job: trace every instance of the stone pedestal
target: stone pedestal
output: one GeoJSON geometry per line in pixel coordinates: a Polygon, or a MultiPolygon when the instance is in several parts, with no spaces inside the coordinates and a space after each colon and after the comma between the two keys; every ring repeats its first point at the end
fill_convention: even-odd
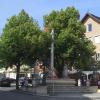
{"type": "Polygon", "coordinates": [[[75,85],[75,80],[73,79],[56,79],[54,80],[50,80],[48,81],[47,92],[49,95],[55,95],[59,92],[64,92],[62,91],[68,88],[66,87],[74,87],[75,85]]]}

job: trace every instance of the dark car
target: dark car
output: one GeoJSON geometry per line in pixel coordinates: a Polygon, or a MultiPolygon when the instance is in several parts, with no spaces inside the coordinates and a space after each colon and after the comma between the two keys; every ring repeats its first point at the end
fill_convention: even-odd
{"type": "Polygon", "coordinates": [[[10,87],[11,86],[11,82],[9,78],[3,77],[4,78],[0,78],[0,86],[3,87],[10,87]]]}

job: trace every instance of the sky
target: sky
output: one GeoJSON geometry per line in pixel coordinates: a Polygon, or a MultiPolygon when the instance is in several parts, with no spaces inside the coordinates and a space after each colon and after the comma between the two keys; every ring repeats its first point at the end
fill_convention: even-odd
{"type": "Polygon", "coordinates": [[[89,12],[95,15],[100,16],[100,0],[0,0],[1,1],[0,4],[0,32],[1,34],[3,29],[5,25],[5,24],[7,21],[7,19],[14,15],[18,15],[19,12],[23,9],[31,16],[37,21],[42,30],[43,28],[43,16],[49,14],[53,10],[57,10],[64,9],[70,6],[75,6],[76,9],[79,10],[80,14],[80,19],[82,19],[87,12],[89,12]]]}

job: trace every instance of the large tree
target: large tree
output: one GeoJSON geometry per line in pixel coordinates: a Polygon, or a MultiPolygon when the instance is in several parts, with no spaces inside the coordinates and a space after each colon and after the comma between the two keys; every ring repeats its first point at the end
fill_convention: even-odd
{"type": "Polygon", "coordinates": [[[0,40],[0,60],[3,64],[4,66],[4,63],[6,67],[15,65],[17,67],[16,84],[16,89],[20,88],[19,87],[19,83],[18,80],[19,78],[20,66],[24,64],[30,65],[34,63],[34,61],[36,58],[35,54],[37,45],[38,45],[38,39],[39,35],[41,32],[39,27],[36,21],[31,17],[23,10],[17,15],[15,15],[9,18],[7,21],[3,30],[3,33],[0,40]]]}
{"type": "Polygon", "coordinates": [[[79,12],[73,7],[69,7],[64,10],[61,9],[60,11],[53,11],[48,15],[44,16],[44,23],[46,31],[50,32],[52,28],[53,29],[55,30],[55,68],[59,71],[57,72],[62,73],[63,67],[65,63],[71,68],[73,67],[77,67],[79,69],[85,69],[86,65],[87,67],[89,63],[89,59],[93,56],[95,52],[94,51],[95,48],[91,41],[87,39],[84,33],[85,33],[85,27],[81,22],[79,18],[80,18],[79,12]]]}

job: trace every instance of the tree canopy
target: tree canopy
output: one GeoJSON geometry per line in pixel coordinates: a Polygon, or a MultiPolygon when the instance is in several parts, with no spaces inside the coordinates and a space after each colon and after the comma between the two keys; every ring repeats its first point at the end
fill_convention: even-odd
{"type": "Polygon", "coordinates": [[[60,72],[62,72],[64,64],[66,63],[70,68],[75,67],[73,68],[83,69],[88,68],[89,63],[89,59],[95,54],[94,49],[95,51],[95,47],[90,40],[87,39],[84,33],[85,33],[85,27],[81,22],[79,18],[80,18],[80,14],[79,14],[78,10],[77,10],[73,7],[69,7],[64,10],[61,9],[60,11],[53,11],[48,15],[44,16],[44,20],[45,24],[44,24],[48,32],[50,32],[52,28],[53,29],[55,30],[55,65],[56,69],[60,72]]]}
{"type": "MultiPolygon", "coordinates": [[[[17,79],[18,79],[20,70],[20,66],[24,64],[30,65],[34,63],[34,58],[36,46],[38,45],[37,38],[38,40],[39,35],[41,32],[39,27],[36,21],[31,17],[23,10],[16,16],[17,15],[15,15],[11,17],[7,20],[7,22],[3,30],[3,33],[1,37],[0,44],[0,57],[1,61],[5,63],[6,66],[9,66],[16,65],[17,69],[17,79]]],[[[18,81],[17,82],[17,87],[18,85],[18,81]]]]}
{"type": "Polygon", "coordinates": [[[8,64],[9,65],[14,65],[12,64],[16,65],[19,61],[21,63],[19,64],[28,63],[28,58],[30,62],[30,59],[33,59],[34,51],[35,46],[37,46],[37,37],[39,36],[40,32],[39,26],[38,25],[36,21],[31,18],[33,17],[29,17],[29,16],[23,9],[19,14],[18,16],[13,16],[9,19],[8,20],[3,30],[3,35],[2,33],[0,44],[4,47],[0,49],[3,49],[1,53],[2,53],[2,56],[0,57],[4,57],[4,58],[8,64]]]}
{"type": "MultiPolygon", "coordinates": [[[[72,67],[80,69],[87,69],[91,60],[92,56],[95,54],[94,49],[95,51],[95,47],[90,40],[87,39],[84,33],[85,33],[85,26],[81,23],[80,19],[80,15],[78,11],[73,7],[69,7],[63,10],[62,8],[60,11],[53,11],[49,14],[44,16],[44,23],[45,31],[41,31],[39,26],[38,23],[23,10],[17,15],[15,15],[9,18],[7,21],[3,30],[3,33],[0,39],[0,64],[6,66],[10,66],[15,65],[17,68],[17,75],[16,79],[18,79],[19,75],[20,70],[20,66],[24,64],[27,65],[31,65],[37,60],[35,59],[39,59],[44,62],[45,66],[46,64],[47,66],[48,60],[50,65],[50,50],[51,38],[50,33],[52,29],[54,29],[55,35],[55,57],[54,55],[55,63],[55,67],[59,73],[62,73],[63,68],[64,64],[67,64],[69,68],[73,68],[72,67]]],[[[18,85],[18,80],[17,81],[17,87],[18,85]]]]}

